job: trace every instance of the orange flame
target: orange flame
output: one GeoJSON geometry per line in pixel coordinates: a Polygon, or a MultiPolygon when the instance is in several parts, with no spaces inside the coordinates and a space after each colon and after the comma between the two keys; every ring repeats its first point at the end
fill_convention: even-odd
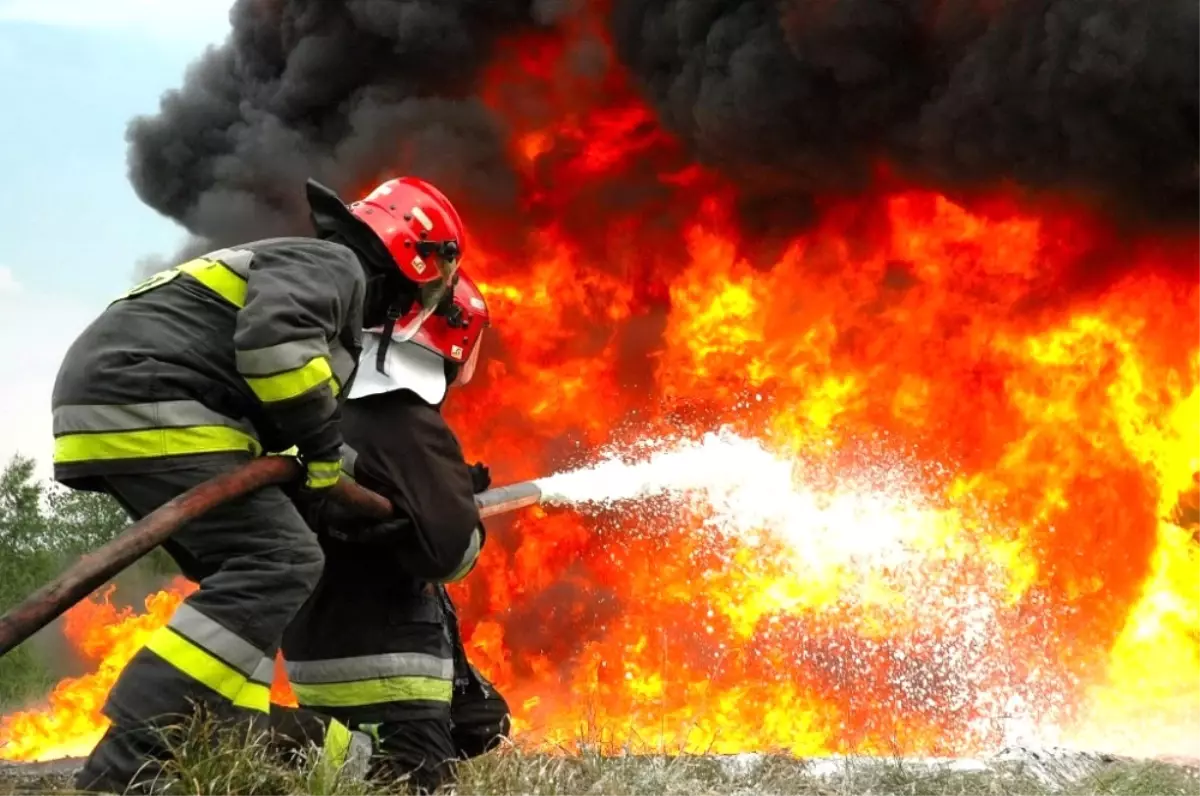
{"type": "Polygon", "coordinates": [[[47,698],[48,705],[45,709],[14,713],[0,719],[0,758],[11,760],[45,760],[68,756],[85,756],[105,732],[109,721],[99,713],[105,697],[122,669],[154,630],[166,623],[177,606],[197,586],[179,577],[168,589],[148,596],[144,604],[147,613],[137,614],[129,607],[119,609],[110,602],[113,586],[79,603],[66,612],[62,626],[63,633],[77,654],[95,667],[94,671],[77,678],[67,678],[58,683],[47,698]]]}
{"type": "MultiPolygon", "coordinates": [[[[110,602],[115,587],[108,587],[74,606],[64,614],[62,631],[74,651],[95,669],[90,674],[61,680],[46,698],[46,707],[18,712],[0,718],[0,759],[18,761],[37,761],[87,755],[110,725],[100,711],[106,696],[123,668],[154,631],[166,624],[179,604],[197,588],[196,584],[178,576],[165,590],[153,593],[144,599],[145,613],[135,613],[131,607],[117,608],[110,602]]],[[[271,696],[275,704],[296,705],[295,701],[279,658],[271,696]]]]}
{"type": "MultiPolygon", "coordinates": [[[[456,590],[471,657],[509,698],[520,738],[569,744],[582,735],[679,751],[968,753],[1003,741],[1028,721],[1043,736],[1152,754],[1176,750],[1200,730],[1200,584],[1195,519],[1178,507],[1194,497],[1200,461],[1200,292],[1196,238],[1121,234],[1071,207],[1035,207],[1007,196],[957,198],[896,183],[884,168],[872,193],[816,200],[812,224],[783,237],[755,232],[734,188],[689,160],[615,69],[581,78],[570,67],[582,39],[603,55],[599,26],[585,18],[566,42],[546,36],[514,41],[487,74],[480,94],[511,127],[512,165],[523,187],[517,213],[474,216],[467,257],[489,300],[495,325],[486,372],[447,408],[470,456],[488,461],[500,483],[541,476],[581,462],[599,445],[728,427],[797,463],[796,487],[818,496],[799,540],[714,536],[704,508],[635,504],[594,517],[543,508],[492,524],[480,568],[456,590]],[[810,540],[901,533],[918,557],[868,568],[812,552],[810,540]],[[868,511],[840,512],[847,482],[868,511]]],[[[86,750],[104,728],[97,709],[117,670],[183,591],[151,596],[141,617],[89,602],[70,614],[105,643],[66,634],[99,665],[96,674],[59,684],[46,710],[3,718],[0,757],[40,760],[86,750]]]]}

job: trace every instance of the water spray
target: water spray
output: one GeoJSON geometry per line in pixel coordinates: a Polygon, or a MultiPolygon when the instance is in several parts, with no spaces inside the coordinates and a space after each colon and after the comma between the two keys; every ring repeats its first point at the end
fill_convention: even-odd
{"type": "Polygon", "coordinates": [[[932,506],[913,466],[873,450],[866,466],[838,470],[831,486],[818,488],[808,483],[816,473],[802,459],[774,450],[762,440],[740,436],[728,430],[719,430],[694,438],[644,439],[628,445],[609,448],[590,465],[504,488],[509,492],[494,499],[508,510],[536,503],[587,513],[614,511],[646,513],[683,512],[697,516],[713,538],[726,537],[752,547],[769,540],[786,550],[799,570],[824,569],[834,565],[865,570],[904,563],[928,551],[932,506]],[[646,501],[666,499],[670,507],[651,505],[646,501]]]}

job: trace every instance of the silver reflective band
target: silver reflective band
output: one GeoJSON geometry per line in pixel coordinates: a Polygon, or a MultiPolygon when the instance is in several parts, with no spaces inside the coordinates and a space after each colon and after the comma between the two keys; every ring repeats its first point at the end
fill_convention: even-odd
{"type": "Polygon", "coordinates": [[[119,405],[64,405],[53,410],[53,432],[55,436],[78,433],[135,430],[151,428],[177,428],[215,425],[232,427],[254,436],[254,429],[247,423],[237,421],[220,414],[195,401],[181,400],[150,403],[119,405]]]}
{"type": "Polygon", "coordinates": [[[222,660],[248,677],[254,674],[266,655],[259,649],[186,603],[182,603],[177,609],[168,625],[171,629],[222,660]]]}
{"type": "Polygon", "coordinates": [[[205,259],[219,262],[244,279],[248,279],[251,264],[254,254],[248,250],[232,249],[221,249],[201,256],[205,259]]]}
{"type": "Polygon", "coordinates": [[[341,468],[342,472],[354,478],[354,470],[358,455],[356,451],[347,444],[344,443],[341,448],[341,453],[342,459],[341,468]]]}
{"type": "Polygon", "coordinates": [[[463,577],[470,571],[479,555],[481,547],[481,536],[478,528],[475,528],[472,532],[467,549],[455,570],[447,577],[445,582],[453,582],[463,577]]]}
{"type": "Polygon", "coordinates": [[[340,385],[344,385],[353,374],[357,363],[356,359],[343,347],[335,341],[330,350],[332,370],[340,385]]]}
{"type": "Polygon", "coordinates": [[[236,351],[236,366],[239,373],[245,376],[268,376],[295,370],[304,366],[314,358],[328,356],[328,347],[325,341],[318,337],[286,342],[258,349],[236,351]]]}
{"type": "Polygon", "coordinates": [[[250,681],[265,685],[271,685],[273,681],[275,668],[273,660],[264,656],[249,677],[250,681]]]}
{"type": "Polygon", "coordinates": [[[285,661],[285,667],[289,680],[298,684],[311,684],[349,682],[404,676],[427,677],[452,681],[454,674],[454,664],[452,659],[444,659],[421,653],[386,653],[377,655],[303,662],[285,661]]]}

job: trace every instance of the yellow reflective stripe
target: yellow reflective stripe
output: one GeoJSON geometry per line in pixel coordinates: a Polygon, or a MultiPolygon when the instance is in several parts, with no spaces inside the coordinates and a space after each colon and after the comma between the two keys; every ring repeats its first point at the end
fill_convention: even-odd
{"type": "Polygon", "coordinates": [[[67,463],[102,460],[114,460],[235,451],[261,454],[259,442],[249,435],[227,426],[213,426],[166,428],[63,435],[55,439],[54,462],[67,463]]]}
{"type": "MultiPolygon", "coordinates": [[[[147,649],[187,676],[201,683],[232,702],[238,699],[248,682],[245,675],[168,628],[164,627],[154,632],[145,645],[147,649]]],[[[252,704],[257,710],[257,694],[248,693],[244,701],[252,704]]],[[[269,690],[259,684],[254,684],[259,690],[266,690],[269,699],[269,690]]],[[[260,709],[266,711],[269,707],[269,702],[260,709]]],[[[253,707],[249,703],[242,707],[253,707]]]]}
{"type": "Polygon", "coordinates": [[[332,462],[310,462],[307,466],[306,487],[313,489],[318,489],[332,486],[337,483],[341,475],[341,461],[332,462]]]}
{"type": "Polygon", "coordinates": [[[244,377],[258,399],[266,403],[281,401],[297,397],[327,382],[334,388],[330,364],[324,356],[318,356],[299,368],[267,377],[244,377]]]}
{"type": "Polygon", "coordinates": [[[256,682],[247,682],[232,701],[235,706],[268,714],[270,710],[270,687],[256,682]]]}
{"type": "Polygon", "coordinates": [[[177,268],[172,268],[154,274],[130,288],[127,292],[118,297],[116,301],[127,299],[156,288],[169,282],[178,277],[180,272],[177,268]]]}
{"type": "MultiPolygon", "coordinates": [[[[340,471],[339,476],[343,478],[347,478],[352,480],[352,465],[353,459],[348,460],[345,458],[337,465],[340,471]]],[[[288,456],[295,457],[299,456],[298,446],[293,446],[287,450],[268,454],[270,456],[288,456]]],[[[327,463],[314,462],[308,468],[306,480],[312,478],[314,468],[327,463]]],[[[343,451],[349,451],[352,455],[356,456],[348,446],[343,445],[343,451]]],[[[336,477],[332,479],[334,483],[341,478],[336,477]]],[[[332,468],[333,462],[327,464],[332,468]]],[[[324,469],[321,475],[325,475],[324,469]]]]}
{"type": "MultiPolygon", "coordinates": [[[[190,604],[185,602],[176,609],[167,625],[175,632],[223,660],[251,678],[265,660],[264,653],[246,640],[195,608],[190,604]]],[[[268,669],[268,683],[273,669],[268,669]]]]}
{"type": "Polygon", "coordinates": [[[196,259],[178,266],[178,270],[191,276],[231,304],[240,309],[246,304],[247,281],[222,263],[203,259],[196,259]]]}
{"type": "Polygon", "coordinates": [[[329,488],[337,484],[339,479],[338,474],[330,477],[318,478],[310,476],[306,479],[306,488],[316,490],[329,488]]]}
{"type": "Polygon", "coordinates": [[[304,337],[254,349],[239,349],[235,351],[236,367],[240,374],[251,377],[266,376],[294,369],[303,365],[315,357],[328,355],[330,347],[324,337],[304,337]]]}
{"type": "Polygon", "coordinates": [[[291,684],[297,700],[302,706],[323,707],[354,707],[402,701],[426,701],[451,702],[453,682],[449,680],[429,677],[407,676],[398,676],[354,682],[316,684],[291,684]]]}
{"type": "MultiPolygon", "coordinates": [[[[247,289],[247,280],[225,263],[207,258],[197,258],[170,269],[155,274],[139,283],[117,299],[118,301],[136,296],[161,286],[175,279],[182,273],[186,273],[231,304],[240,309],[245,305],[247,289]]],[[[223,250],[223,252],[232,256],[240,253],[223,250]]],[[[240,252],[248,257],[250,252],[240,252]]]]}

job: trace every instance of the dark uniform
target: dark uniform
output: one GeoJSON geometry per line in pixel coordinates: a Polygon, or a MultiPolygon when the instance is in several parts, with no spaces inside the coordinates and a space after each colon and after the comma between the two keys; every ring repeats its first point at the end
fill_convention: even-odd
{"type": "Polygon", "coordinates": [[[471,473],[458,442],[438,410],[406,389],[350,400],[344,407],[343,428],[349,451],[344,467],[358,482],[392,500],[399,519],[384,527],[368,528],[336,506],[325,506],[317,521],[327,563],[321,583],[284,634],[283,649],[287,672],[300,705],[376,734],[380,764],[392,775],[411,775],[411,783],[422,789],[433,789],[450,775],[450,761],[484,753],[508,728],[508,708],[498,693],[466,660],[452,603],[442,584],[462,578],[473,568],[484,538],[471,473]]]}
{"type": "MultiPolygon", "coordinates": [[[[217,251],[149,279],[112,304],[69,348],[53,390],[56,478],[69,486],[108,492],[138,519],[182,492],[259,454],[297,445],[309,463],[309,484],[316,489],[336,481],[340,464],[339,394],[350,385],[360,348],[366,275],[359,257],[347,246],[328,240],[284,237],[217,251]]],[[[187,577],[201,585],[128,664],[109,695],[104,712],[114,723],[80,774],[78,786],[125,789],[146,762],[162,758],[166,752],[151,722],[188,713],[194,703],[203,703],[219,715],[245,718],[266,715],[273,661],[283,630],[320,579],[324,557],[316,538],[283,490],[270,487],[218,508],[186,526],[165,545],[187,577]]]]}

